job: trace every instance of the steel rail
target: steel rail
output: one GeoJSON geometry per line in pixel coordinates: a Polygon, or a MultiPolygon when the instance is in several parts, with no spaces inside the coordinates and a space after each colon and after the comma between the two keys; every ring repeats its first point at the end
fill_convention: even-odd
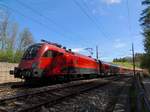
{"type": "MultiPolygon", "coordinates": [[[[94,83],[95,85],[95,82],[90,82],[82,84],[74,85],[75,86],[70,86],[70,87],[71,90],[74,88],[79,88],[77,87],[81,88],[82,86],[82,89],[77,91],[74,90],[74,91],[68,91],[67,94],[65,93],[67,95],[63,95],[53,94],[53,92],[51,93],[49,93],[49,95],[53,95],[54,98],[55,96],[55,98],[39,104],[37,105],[35,104],[34,106],[30,106],[24,109],[20,110],[19,111],[19,112],[22,111],[26,111],[31,109],[31,110],[41,105],[45,105],[51,103],[49,102],[53,103],[61,100],[62,99],[63,99],[70,96],[78,94],[85,91],[89,90],[93,88],[94,89],[96,87],[100,87],[101,84],[101,86],[109,83],[113,81],[107,81],[106,81],[104,82],[98,83],[98,84],[93,86],[94,83]],[[85,87],[86,86],[88,87],[85,87]]],[[[48,92],[48,90],[40,92],[36,93],[32,93],[24,96],[35,95],[42,93],[48,92]]],[[[4,101],[2,102],[6,101],[16,99],[14,98],[9,98],[1,101],[4,101]]],[[[55,90],[60,91],[65,89],[63,88],[59,88],[58,90],[58,88],[56,89],[55,90]]],[[[117,78],[113,80],[114,81],[117,80],[119,80],[119,78],[117,78]]],[[[10,111],[8,109],[8,111],[4,109],[2,110],[8,112],[10,111]]],[[[70,88],[68,87],[69,86],[65,87],[66,89],[70,88]]],[[[49,90],[49,92],[53,90],[54,91],[54,89],[50,89],[52,90],[49,90]]],[[[21,96],[18,97],[21,98],[21,96]]]]}
{"type": "Polygon", "coordinates": [[[45,102],[35,105],[25,109],[20,110],[17,112],[25,112],[30,111],[34,109],[36,109],[44,105],[49,105],[47,104],[52,105],[53,103],[53,105],[64,99],[77,95],[87,91],[89,91],[96,88],[100,87],[100,85],[102,85],[101,86],[106,84],[107,83],[102,83],[104,84],[97,84],[93,86],[94,85],[90,86],[92,85],[89,86],[89,84],[87,88],[83,88],[83,89],[70,92],[70,93],[63,96],[59,97],[55,99],[55,98],[51,100],[49,100],[45,102]]]}
{"type": "MultiPolygon", "coordinates": [[[[49,88],[50,87],[52,86],[47,86],[48,88],[44,87],[42,87],[47,89],[45,90],[46,89],[40,90],[38,89],[40,88],[34,89],[39,91],[37,92],[33,91],[29,91],[33,93],[27,93],[29,94],[23,93],[22,93],[18,95],[14,95],[6,97],[5,97],[2,99],[0,99],[0,103],[1,103],[7,100],[8,101],[9,100],[18,99],[16,98],[26,97],[32,95],[40,94],[45,92],[52,91],[57,89],[66,88],[74,86],[79,86],[83,84],[81,83],[86,83],[84,84],[88,83],[92,83],[90,82],[94,81],[98,79],[95,79],[91,81],[90,79],[90,81],[86,80],[84,80],[88,82],[80,82],[76,84],[77,83],[73,84],[75,83],[71,84],[73,83],[69,84],[70,83],[64,83],[64,87],[59,86],[59,83],[57,88],[49,88]]],[[[117,77],[112,76],[114,77],[109,77],[103,79],[105,80],[112,80],[117,77]]],[[[6,91],[1,91],[4,92],[6,91]]]]}
{"type": "MultiPolygon", "coordinates": [[[[18,111],[16,112],[26,112],[42,107],[44,104],[44,106],[47,105],[51,105],[51,106],[59,102],[59,101],[63,101],[62,100],[67,98],[72,97],[85,92],[88,91],[95,89],[108,84],[112,83],[114,81],[121,80],[119,78],[115,78],[114,80],[113,78],[113,81],[106,82],[100,83],[95,83],[95,82],[89,85],[90,84],[81,85],[84,87],[81,87],[78,89],[74,91],[69,92],[69,93],[62,96],[61,94],[60,97],[55,98],[47,101],[45,102],[40,103],[36,105],[32,106],[29,107],[18,111]],[[79,90],[80,89],[82,90],[79,90]]],[[[55,97],[55,94],[54,95],[55,97]]]]}

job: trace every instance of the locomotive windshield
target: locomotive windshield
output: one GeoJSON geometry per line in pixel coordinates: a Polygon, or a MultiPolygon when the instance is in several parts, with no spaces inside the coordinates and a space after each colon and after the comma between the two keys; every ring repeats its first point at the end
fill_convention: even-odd
{"type": "Polygon", "coordinates": [[[37,53],[39,49],[42,45],[40,44],[35,44],[37,45],[33,45],[28,48],[25,52],[22,59],[24,60],[31,59],[35,58],[37,55],[37,53]]]}

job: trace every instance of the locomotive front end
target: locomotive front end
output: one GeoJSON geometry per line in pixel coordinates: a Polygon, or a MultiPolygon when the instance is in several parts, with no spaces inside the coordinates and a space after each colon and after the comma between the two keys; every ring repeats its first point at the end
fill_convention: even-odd
{"type": "Polygon", "coordinates": [[[36,44],[32,45],[25,51],[21,60],[17,68],[16,66],[13,71],[12,69],[10,72],[11,75],[14,75],[15,78],[24,78],[22,79],[37,77],[37,78],[41,76],[42,72],[43,71],[39,69],[39,58],[40,50],[42,46],[42,44],[36,44]]]}

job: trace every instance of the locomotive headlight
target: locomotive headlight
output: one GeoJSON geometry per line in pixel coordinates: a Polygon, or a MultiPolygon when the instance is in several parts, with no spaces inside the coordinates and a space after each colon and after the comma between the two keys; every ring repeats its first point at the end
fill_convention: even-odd
{"type": "Polygon", "coordinates": [[[32,64],[32,68],[37,68],[38,64],[37,62],[36,62],[32,64]]]}

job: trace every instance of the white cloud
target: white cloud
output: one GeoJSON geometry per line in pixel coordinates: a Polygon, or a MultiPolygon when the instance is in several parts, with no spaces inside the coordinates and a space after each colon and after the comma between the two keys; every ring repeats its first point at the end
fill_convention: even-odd
{"type": "Polygon", "coordinates": [[[103,0],[103,2],[105,2],[107,4],[117,4],[121,3],[121,0],[103,0]]]}
{"type": "Polygon", "coordinates": [[[103,2],[104,3],[106,2],[103,0],[83,0],[89,7],[90,10],[93,15],[105,16],[109,15],[108,11],[105,10],[105,6],[103,7],[102,5],[104,4],[100,4],[103,2]]]}
{"type": "Polygon", "coordinates": [[[122,39],[118,38],[114,41],[116,42],[120,42],[121,40],[122,39]]]}
{"type": "Polygon", "coordinates": [[[126,44],[124,43],[119,43],[119,42],[113,46],[116,48],[122,48],[126,46],[126,44]]]}
{"type": "Polygon", "coordinates": [[[99,7],[93,7],[92,12],[93,16],[94,15],[106,16],[110,14],[103,9],[99,7]]]}
{"type": "Polygon", "coordinates": [[[122,42],[120,38],[119,38],[117,39],[116,39],[114,44],[114,48],[122,48],[126,46],[126,44],[122,42]]]}
{"type": "Polygon", "coordinates": [[[126,18],[122,15],[121,15],[117,17],[121,20],[124,20],[126,18]]]}
{"type": "Polygon", "coordinates": [[[102,57],[100,58],[102,61],[111,62],[112,62],[113,58],[111,57],[102,57]]]}
{"type": "Polygon", "coordinates": [[[72,51],[75,52],[80,52],[84,50],[84,48],[73,48],[72,51]]]}

